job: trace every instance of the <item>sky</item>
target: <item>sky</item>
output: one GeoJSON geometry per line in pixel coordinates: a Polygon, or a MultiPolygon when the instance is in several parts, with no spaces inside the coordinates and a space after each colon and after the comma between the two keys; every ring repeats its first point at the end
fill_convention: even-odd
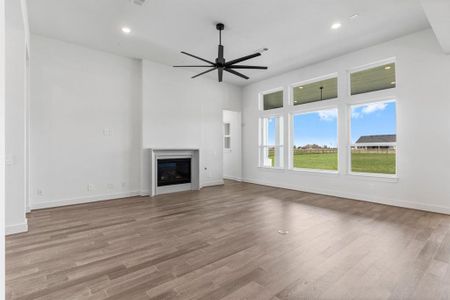
{"type": "Polygon", "coordinates": [[[395,102],[378,102],[362,106],[355,107],[352,109],[351,128],[351,144],[355,143],[359,138],[360,136],[367,135],[390,134],[396,134],[396,106],[395,102]]]}
{"type": "MultiPolygon", "coordinates": [[[[396,134],[396,107],[395,102],[377,102],[359,106],[352,107],[351,130],[351,142],[353,143],[361,136],[365,135],[392,134],[396,134]]],[[[337,147],[337,109],[308,113],[302,114],[294,116],[294,146],[301,146],[309,144],[327,145],[329,147],[337,147]]],[[[269,123],[269,140],[272,141],[275,133],[274,124],[276,123],[273,121],[269,123]]]]}

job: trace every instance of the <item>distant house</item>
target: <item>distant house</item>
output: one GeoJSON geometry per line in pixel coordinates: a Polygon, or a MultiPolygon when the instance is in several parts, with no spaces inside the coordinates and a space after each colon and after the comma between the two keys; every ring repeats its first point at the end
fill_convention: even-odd
{"type": "Polygon", "coordinates": [[[361,136],[356,142],[354,146],[358,149],[395,149],[396,145],[396,137],[395,133],[390,135],[373,135],[361,136]]]}

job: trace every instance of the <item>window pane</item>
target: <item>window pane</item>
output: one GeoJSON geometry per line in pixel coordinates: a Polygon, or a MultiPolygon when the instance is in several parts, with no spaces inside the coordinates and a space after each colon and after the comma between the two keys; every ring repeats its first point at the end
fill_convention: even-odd
{"type": "Polygon", "coordinates": [[[387,102],[377,102],[359,106],[352,106],[351,127],[351,168],[352,172],[359,172],[389,174],[396,174],[396,103],[392,101],[387,102]]]}
{"type": "Polygon", "coordinates": [[[327,170],[338,170],[337,139],[337,109],[319,111],[295,115],[293,119],[293,139],[294,143],[293,150],[293,168],[301,168],[327,170]]]}
{"type": "Polygon", "coordinates": [[[354,95],[374,91],[382,90],[396,87],[395,67],[395,63],[390,63],[384,65],[352,73],[351,74],[351,95],[354,95]]]}
{"type": "Polygon", "coordinates": [[[273,117],[267,119],[267,140],[266,145],[276,145],[276,133],[277,121],[275,117],[273,117]]]}
{"type": "Polygon", "coordinates": [[[275,92],[263,95],[263,108],[264,110],[268,110],[272,109],[279,108],[283,107],[283,91],[279,91],[275,92]]]}
{"type": "Polygon", "coordinates": [[[293,88],[293,104],[298,105],[318,101],[330,99],[337,98],[337,78],[332,78],[320,81],[299,86],[293,88]]]}
{"type": "Polygon", "coordinates": [[[278,167],[278,168],[283,166],[283,159],[282,161],[283,153],[283,147],[273,147],[269,146],[267,147],[263,147],[261,148],[262,154],[261,153],[262,159],[262,166],[267,167],[278,167]]]}
{"type": "Polygon", "coordinates": [[[224,123],[224,135],[230,135],[230,123],[224,123]]]}
{"type": "Polygon", "coordinates": [[[224,148],[226,149],[230,149],[231,147],[231,141],[229,136],[228,136],[224,138],[224,148]]]}

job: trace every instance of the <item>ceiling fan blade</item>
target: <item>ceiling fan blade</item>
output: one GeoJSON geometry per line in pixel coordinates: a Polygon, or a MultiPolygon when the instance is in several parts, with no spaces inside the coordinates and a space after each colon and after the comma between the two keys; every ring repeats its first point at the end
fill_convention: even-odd
{"type": "Polygon", "coordinates": [[[221,68],[218,68],[218,81],[221,82],[223,81],[223,70],[225,69],[221,68]]]}
{"type": "Polygon", "coordinates": [[[240,65],[232,65],[227,68],[240,69],[268,69],[268,67],[264,66],[256,66],[240,65]]]}
{"type": "Polygon", "coordinates": [[[204,74],[212,71],[216,69],[217,69],[217,67],[213,67],[213,68],[207,70],[192,77],[191,77],[192,79],[200,76],[204,74]]]}
{"type": "Polygon", "coordinates": [[[243,75],[243,74],[228,68],[225,68],[224,70],[237,76],[241,77],[245,79],[249,79],[249,77],[245,75],[243,75]]]}
{"type": "Polygon", "coordinates": [[[209,64],[214,65],[214,63],[210,61],[194,55],[183,51],[181,51],[181,53],[195,58],[203,61],[209,63],[209,64]]]}
{"type": "Polygon", "coordinates": [[[259,53],[256,53],[246,56],[233,60],[230,61],[226,63],[226,67],[229,67],[234,64],[251,59],[256,57],[261,56],[261,53],[257,52],[259,53]]]}
{"type": "Polygon", "coordinates": [[[211,67],[211,65],[175,65],[177,66],[172,66],[175,67],[211,67]]]}

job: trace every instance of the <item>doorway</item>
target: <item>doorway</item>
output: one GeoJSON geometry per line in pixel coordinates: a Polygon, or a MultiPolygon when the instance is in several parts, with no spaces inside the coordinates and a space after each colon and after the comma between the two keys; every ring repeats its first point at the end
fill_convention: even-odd
{"type": "Polygon", "coordinates": [[[242,128],[241,112],[230,111],[225,109],[223,112],[223,178],[226,179],[241,181],[242,177],[242,168],[241,164],[242,148],[241,134],[242,128]]]}

